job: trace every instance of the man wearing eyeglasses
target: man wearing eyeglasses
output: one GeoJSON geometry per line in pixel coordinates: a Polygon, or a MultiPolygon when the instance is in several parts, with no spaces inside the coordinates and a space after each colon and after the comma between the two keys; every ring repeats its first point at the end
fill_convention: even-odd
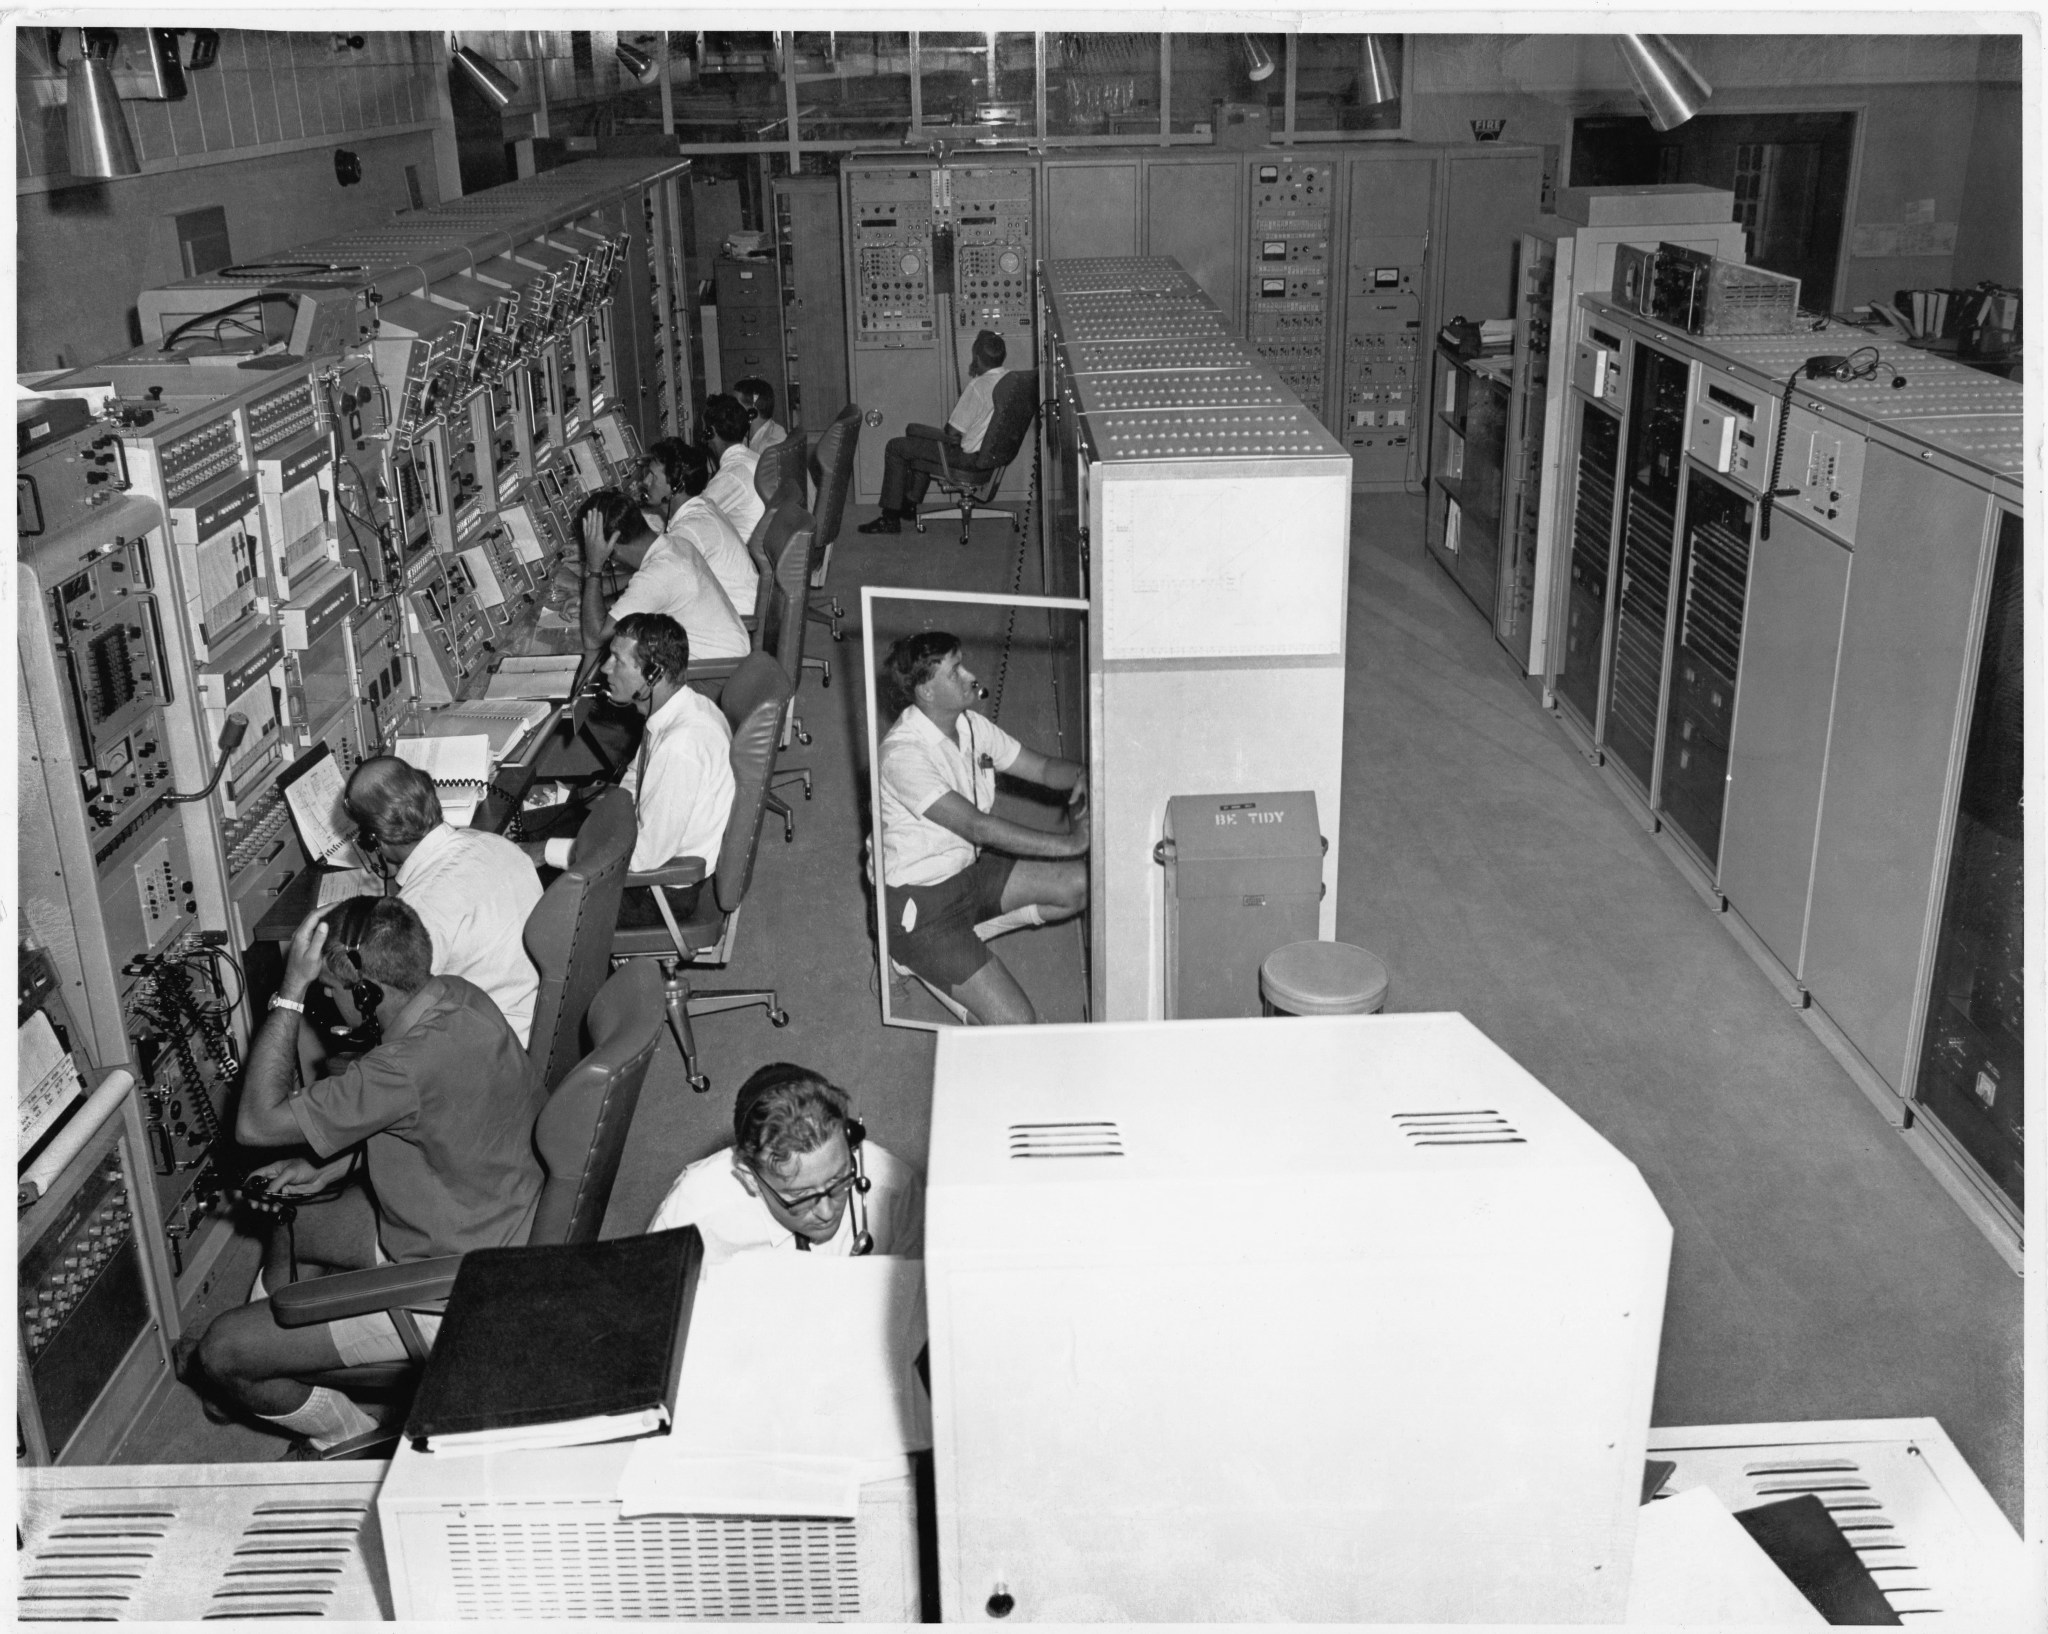
{"type": "Polygon", "coordinates": [[[432,942],[432,974],[460,976],[491,997],[522,1046],[528,1045],[539,986],[539,975],[524,948],[525,920],[542,896],[542,886],[534,863],[517,845],[495,833],[447,824],[432,778],[395,756],[375,756],[360,763],[343,791],[345,809],[358,827],[359,844],[374,866],[395,880],[398,896],[422,921],[432,942]]]}
{"type": "Polygon", "coordinates": [[[776,1062],[757,1071],[739,1088],[734,1107],[734,1144],[684,1168],[648,1225],[649,1232],[694,1224],[702,1234],[707,1264],[760,1250],[801,1251],[843,1256],[866,1253],[922,1258],[924,1181],[918,1171],[866,1138],[844,1092],[808,1068],[776,1062]]]}

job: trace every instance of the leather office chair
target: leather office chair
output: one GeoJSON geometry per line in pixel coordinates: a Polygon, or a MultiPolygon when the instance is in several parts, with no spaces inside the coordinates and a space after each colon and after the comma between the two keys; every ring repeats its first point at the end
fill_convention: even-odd
{"type": "MultiPolygon", "coordinates": [[[[833,547],[843,520],[861,428],[861,412],[858,404],[847,403],[821,436],[812,461],[817,492],[812,514],[817,537],[818,562],[811,579],[812,591],[825,591],[833,547]]],[[[836,597],[826,593],[821,601],[814,596],[807,612],[812,620],[827,624],[835,641],[842,639],[839,623],[845,614],[836,597]]],[[[824,669],[824,684],[829,686],[830,672],[828,660],[806,660],[806,664],[817,664],[824,669]]]]}
{"type": "Polygon", "coordinates": [[[1038,378],[1035,371],[1019,371],[1007,374],[995,386],[990,424],[977,451],[965,454],[946,442],[939,443],[940,471],[932,474],[932,483],[954,500],[954,505],[920,513],[915,518],[916,531],[923,533],[929,520],[959,519],[961,546],[969,543],[969,529],[976,514],[1009,519],[1014,529],[1021,529],[1021,519],[1012,511],[986,508],[1000,485],[1009,464],[1016,458],[1034,423],[1038,407],[1038,378]]]}
{"type": "MultiPolygon", "coordinates": [[[[610,976],[590,1002],[586,1019],[593,1046],[552,1092],[535,1121],[534,1144],[547,1173],[527,1244],[588,1242],[597,1239],[664,1016],[661,982],[651,967],[629,966],[610,976]]],[[[430,1348],[415,1317],[435,1313],[444,1305],[463,1256],[451,1255],[317,1278],[274,1290],[269,1297],[278,1324],[293,1328],[381,1310],[390,1315],[409,1354],[409,1361],[334,1368],[306,1381],[374,1400],[408,1396],[430,1348]]],[[[397,1440],[395,1426],[367,1433],[326,1451],[327,1458],[353,1457],[397,1440]]]]}
{"type": "Polygon", "coordinates": [[[623,789],[606,788],[592,800],[585,822],[575,835],[569,867],[549,885],[527,919],[523,941],[541,978],[528,1049],[550,1092],[583,1054],[583,1031],[587,1008],[609,973],[608,954],[627,865],[638,832],[634,798],[623,789]]]}
{"type": "Polygon", "coordinates": [[[772,518],[780,507],[792,503],[798,511],[804,508],[806,489],[805,457],[806,445],[801,430],[794,430],[786,440],[760,452],[754,474],[754,490],[763,502],[764,511],[747,537],[746,547],[760,577],[755,606],[752,610],[740,609],[742,620],[751,630],[765,611],[768,595],[768,581],[774,572],[775,550],[768,536],[772,518]]]}
{"type": "Polygon", "coordinates": [[[645,928],[621,925],[614,934],[611,953],[614,964],[635,960],[657,960],[662,971],[665,1006],[694,1091],[708,1091],[710,1078],[699,1071],[690,1017],[765,1004],[773,1026],[788,1024],[773,990],[694,990],[688,978],[690,967],[723,968],[729,961],[736,938],[739,913],[751,881],[790,683],[778,662],[763,652],[743,659],[718,700],[733,730],[731,759],[736,793],[714,870],[707,881],[701,858],[680,859],[660,869],[627,875],[627,887],[650,887],[663,923],[645,928]],[[702,884],[689,913],[678,914],[667,892],[702,884]]]}

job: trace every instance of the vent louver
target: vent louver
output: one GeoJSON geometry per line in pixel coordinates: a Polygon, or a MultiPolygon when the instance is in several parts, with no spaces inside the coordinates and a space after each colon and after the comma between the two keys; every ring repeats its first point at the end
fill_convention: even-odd
{"type": "Polygon", "coordinates": [[[1117,1157],[1125,1155],[1118,1125],[1105,1120],[1012,1124],[1008,1134],[1010,1159],[1039,1159],[1117,1157]]]}
{"type": "Polygon", "coordinates": [[[1502,1116],[1493,1109],[1459,1109],[1396,1113],[1392,1115],[1396,1126],[1412,1146],[1433,1147],[1492,1145],[1527,1145],[1527,1140],[1502,1116]]]}
{"type": "Polygon", "coordinates": [[[1871,1478],[1854,1459],[1845,1458],[1804,1458],[1754,1462],[1743,1466],[1743,1474],[1760,1505],[1808,1495],[1818,1497],[1895,1611],[1903,1618],[1944,1613],[1934,1582],[1913,1556],[1912,1545],[1889,1513],[1871,1478]]]}

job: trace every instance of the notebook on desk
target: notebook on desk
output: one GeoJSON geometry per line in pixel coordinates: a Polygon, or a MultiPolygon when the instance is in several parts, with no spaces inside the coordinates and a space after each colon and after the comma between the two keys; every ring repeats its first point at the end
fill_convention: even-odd
{"type": "Polygon", "coordinates": [[[408,737],[395,740],[391,750],[400,759],[426,773],[433,781],[441,803],[443,820],[456,827],[470,826],[476,809],[489,790],[493,762],[489,737],[481,732],[455,736],[408,737]]]}
{"type": "Polygon", "coordinates": [[[492,766],[501,760],[551,713],[551,704],[543,699],[511,698],[489,698],[455,705],[422,716],[417,737],[429,739],[482,735],[488,740],[488,759],[492,766]]]}
{"type": "Polygon", "coordinates": [[[329,746],[322,741],[279,776],[278,786],[283,790],[290,815],[309,862],[353,870],[365,867],[365,861],[356,844],[356,824],[347,812],[344,800],[346,782],[329,746]]]}

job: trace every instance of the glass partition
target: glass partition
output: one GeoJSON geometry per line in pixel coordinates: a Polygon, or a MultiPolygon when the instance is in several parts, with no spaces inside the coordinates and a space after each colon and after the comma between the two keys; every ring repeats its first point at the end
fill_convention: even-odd
{"type": "Polygon", "coordinates": [[[924,126],[971,125],[1021,135],[1036,135],[1036,36],[1031,33],[989,32],[920,33],[918,40],[921,121],[924,126]]]}
{"type": "Polygon", "coordinates": [[[1046,110],[1048,135],[1115,138],[1157,135],[1161,108],[1160,37],[1156,34],[1120,33],[1061,33],[1045,35],[1046,110]]]}
{"type": "Polygon", "coordinates": [[[857,142],[902,140],[911,128],[911,58],[909,33],[798,31],[793,34],[790,67],[798,88],[798,134],[803,141],[857,142]]]}
{"type": "Polygon", "coordinates": [[[1393,34],[1304,34],[1294,38],[1295,82],[1294,132],[1398,132],[1403,122],[1405,70],[1404,36],[1393,34]]]}
{"type": "MultiPolygon", "coordinates": [[[[670,61],[669,75],[675,134],[681,144],[748,143],[788,140],[782,60],[777,35],[771,32],[674,32],[669,35],[670,61]]],[[[629,107],[636,121],[659,117],[659,83],[652,88],[633,90],[619,100],[622,116],[629,107]]]]}
{"type": "MultiPolygon", "coordinates": [[[[942,976],[928,982],[909,968],[911,962],[932,970],[944,950],[922,941],[914,952],[905,943],[917,920],[915,906],[900,887],[934,837],[944,838],[939,826],[912,815],[883,778],[884,742],[915,701],[899,694],[882,667],[899,638],[940,630],[958,639],[962,665],[988,694],[970,703],[970,727],[983,743],[996,728],[1038,754],[1087,764],[1086,746],[1060,731],[1061,690],[1055,676],[1085,649],[1086,602],[1074,599],[864,587],[861,594],[867,724],[865,740],[872,826],[868,872],[874,905],[884,1025],[931,1029],[963,1021],[942,976]]],[[[1086,910],[1080,916],[1045,924],[1007,924],[999,917],[972,928],[1045,1023],[1086,1021],[1088,988],[1086,910]]],[[[1064,795],[994,773],[993,815],[1029,828],[1069,834],[1089,824],[1085,800],[1070,811],[1064,795]]]]}
{"type": "Polygon", "coordinates": [[[1284,103],[1284,38],[1279,35],[1248,36],[1240,33],[1175,34],[1168,36],[1171,128],[1175,133],[1210,133],[1217,103],[1267,105],[1271,130],[1280,130],[1284,103]],[[1256,82],[1250,75],[1261,64],[1271,64],[1270,71],[1256,82]],[[1264,55],[1257,63],[1253,45],[1264,55]]]}

